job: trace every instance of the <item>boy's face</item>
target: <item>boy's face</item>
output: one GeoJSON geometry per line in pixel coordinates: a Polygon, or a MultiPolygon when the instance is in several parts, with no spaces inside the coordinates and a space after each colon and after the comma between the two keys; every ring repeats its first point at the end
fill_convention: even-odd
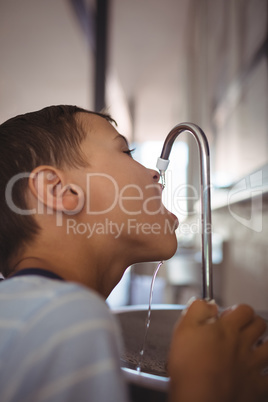
{"type": "Polygon", "coordinates": [[[70,217],[68,229],[78,236],[83,234],[85,240],[94,240],[96,248],[104,246],[104,252],[111,253],[121,253],[125,258],[127,265],[142,261],[164,260],[170,258],[176,250],[177,245],[175,231],[177,224],[177,218],[164,207],[161,200],[162,187],[159,181],[159,175],[156,171],[148,169],[134,160],[130,155],[127,142],[108,121],[101,117],[91,114],[81,113],[78,118],[82,123],[83,128],[87,133],[87,137],[80,145],[88,163],[87,167],[72,170],[72,179],[74,183],[82,188],[85,195],[85,205],[79,214],[70,217]]]}

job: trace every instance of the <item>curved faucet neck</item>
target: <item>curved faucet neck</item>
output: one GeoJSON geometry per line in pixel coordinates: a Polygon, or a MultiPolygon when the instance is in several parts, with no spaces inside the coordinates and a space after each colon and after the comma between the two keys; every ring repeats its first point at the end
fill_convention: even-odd
{"type": "Polygon", "coordinates": [[[213,299],[212,267],[212,246],[211,233],[212,229],[211,220],[211,206],[210,183],[210,169],[209,146],[206,136],[200,127],[192,123],[180,123],[173,128],[167,136],[163,146],[160,158],[158,158],[157,166],[160,171],[160,174],[163,175],[168,166],[170,153],[174,142],[179,135],[184,131],[190,132],[196,140],[198,145],[200,160],[200,176],[201,190],[200,194],[201,204],[202,243],[202,262],[203,284],[203,298],[209,300],[213,299]]]}

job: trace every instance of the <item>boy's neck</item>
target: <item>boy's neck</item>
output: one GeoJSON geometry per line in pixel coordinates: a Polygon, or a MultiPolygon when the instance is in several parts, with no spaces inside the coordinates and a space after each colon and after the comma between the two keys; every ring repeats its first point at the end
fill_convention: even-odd
{"type": "Polygon", "coordinates": [[[26,269],[37,268],[51,272],[52,272],[67,281],[77,282],[84,285],[89,287],[95,289],[94,281],[89,279],[82,278],[81,271],[81,267],[77,266],[75,268],[72,264],[72,270],[69,266],[71,262],[69,260],[69,264],[65,262],[62,266],[57,260],[57,258],[54,258],[54,262],[52,264],[48,259],[39,257],[29,256],[24,256],[15,266],[13,273],[14,274],[21,271],[26,269]]]}
{"type": "Polygon", "coordinates": [[[49,256],[49,258],[43,257],[28,256],[26,255],[21,258],[15,266],[14,269],[13,274],[22,270],[32,268],[37,268],[49,271],[59,276],[66,281],[75,282],[94,290],[105,298],[107,298],[111,291],[121,278],[124,271],[124,266],[121,265],[114,267],[111,261],[108,261],[96,264],[94,262],[94,258],[80,258],[78,256],[74,262],[72,258],[67,258],[66,255],[58,256],[56,252],[54,254],[49,256]],[[109,274],[117,272],[118,276],[117,278],[111,278],[109,274]],[[105,269],[102,268],[105,264],[105,269]]]}

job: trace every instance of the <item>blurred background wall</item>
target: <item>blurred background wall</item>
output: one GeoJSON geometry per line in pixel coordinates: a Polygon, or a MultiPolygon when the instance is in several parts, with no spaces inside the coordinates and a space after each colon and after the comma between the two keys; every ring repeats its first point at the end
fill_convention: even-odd
{"type": "MultiPolygon", "coordinates": [[[[0,0],[0,122],[16,114],[38,109],[51,104],[65,103],[95,109],[97,68],[96,58],[100,45],[107,49],[102,64],[105,74],[104,105],[119,123],[119,130],[136,145],[139,155],[145,143],[162,143],[170,129],[179,122],[191,121],[201,126],[207,135],[211,148],[212,202],[215,297],[224,305],[246,301],[259,309],[267,309],[268,303],[267,223],[268,101],[267,59],[268,37],[268,0],[45,0],[0,0]],[[100,4],[106,7],[103,20],[102,42],[97,42],[97,24],[100,4]]],[[[190,295],[200,295],[200,252],[199,203],[188,194],[186,208],[180,208],[171,200],[171,206],[182,222],[178,231],[179,251],[160,273],[158,282],[159,296],[155,292],[155,300],[162,302],[185,302],[190,295]]],[[[148,285],[153,267],[147,265],[133,268],[117,296],[115,303],[130,303],[142,301],[137,292],[148,285]]],[[[179,141],[186,144],[187,157],[183,166],[177,160],[173,161],[173,174],[179,176],[179,170],[185,169],[185,182],[198,190],[199,184],[198,155],[194,139],[188,134],[182,134],[179,141]]],[[[156,159],[159,154],[141,161],[154,168],[151,161],[156,159]]]]}
{"type": "Polygon", "coordinates": [[[8,1],[0,0],[0,117],[1,121],[17,114],[39,109],[51,104],[67,103],[88,107],[92,106],[93,93],[92,84],[94,69],[92,51],[89,47],[69,2],[64,0],[49,1],[35,0],[25,0],[21,1],[15,0],[8,1]]]}

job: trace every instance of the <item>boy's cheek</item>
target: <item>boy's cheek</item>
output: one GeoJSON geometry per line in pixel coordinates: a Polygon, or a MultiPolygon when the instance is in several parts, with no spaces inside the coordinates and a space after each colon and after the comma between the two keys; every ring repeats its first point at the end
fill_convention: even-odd
{"type": "Polygon", "coordinates": [[[117,184],[110,176],[102,174],[92,174],[87,177],[86,189],[85,194],[85,206],[87,214],[99,214],[108,213],[115,208],[119,190],[117,184]]]}

